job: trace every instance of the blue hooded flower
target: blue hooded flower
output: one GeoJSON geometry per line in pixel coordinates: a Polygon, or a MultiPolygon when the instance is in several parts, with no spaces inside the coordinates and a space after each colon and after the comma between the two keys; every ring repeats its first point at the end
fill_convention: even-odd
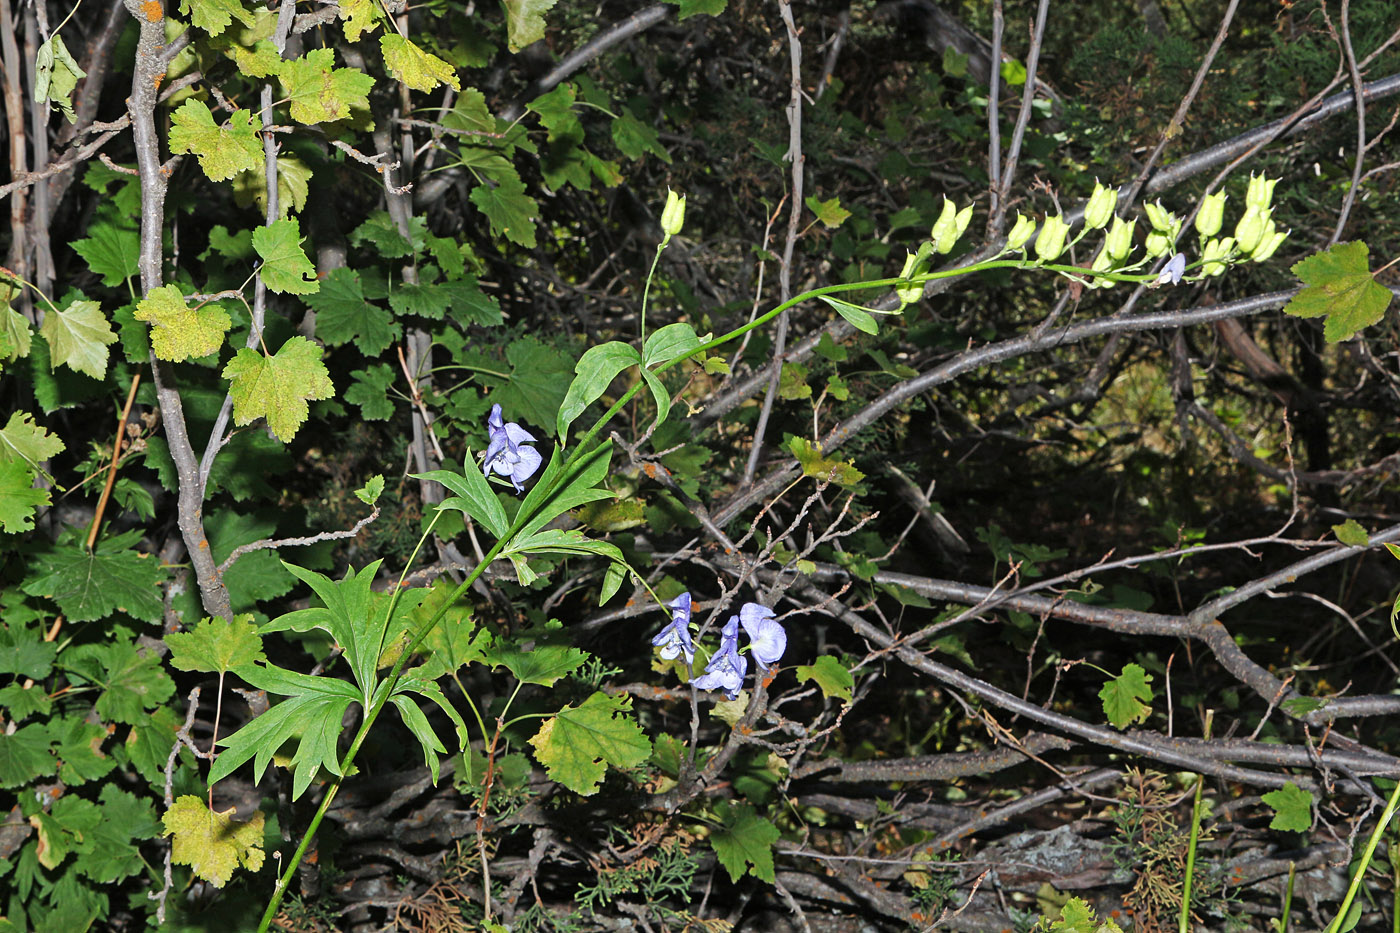
{"type": "Polygon", "coordinates": [[[785,652],[787,637],[784,627],[776,621],[774,610],[753,602],[744,604],[739,613],[739,619],[750,641],[750,650],[762,670],[766,671],[772,665],[777,663],[785,652]]]}
{"type": "Polygon", "coordinates": [[[535,448],[525,445],[537,441],[532,435],[514,422],[507,423],[503,421],[501,405],[495,404],[492,408],[488,420],[489,441],[483,466],[485,474],[489,477],[492,472],[509,478],[518,493],[523,491],[522,482],[532,476],[541,466],[542,456],[535,448]]]}
{"type": "Polygon", "coordinates": [[[738,616],[732,616],[722,629],[720,648],[710,659],[703,675],[692,680],[692,685],[698,689],[708,690],[723,689],[727,700],[737,699],[743,681],[747,673],[748,663],[747,657],[739,653],[737,643],[740,620],[738,616]]]}
{"type": "Polygon", "coordinates": [[[694,654],[694,647],[689,630],[691,615],[691,595],[685,591],[667,605],[673,610],[671,623],[662,629],[652,640],[652,644],[661,648],[661,658],[668,660],[672,660],[683,653],[687,666],[693,662],[694,654]]]}

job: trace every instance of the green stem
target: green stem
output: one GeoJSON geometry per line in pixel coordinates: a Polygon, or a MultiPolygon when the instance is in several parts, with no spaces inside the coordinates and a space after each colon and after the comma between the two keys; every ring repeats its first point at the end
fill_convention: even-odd
{"type": "MultiPolygon", "coordinates": [[[[1183,882],[1182,900],[1179,917],[1179,933],[1190,933],[1190,904],[1194,874],[1195,859],[1199,838],[1201,818],[1201,802],[1204,779],[1204,775],[1199,773],[1194,796],[1191,826],[1183,882]]],[[[1204,737],[1209,739],[1213,720],[1213,710],[1207,710],[1204,725],[1204,737]]]]}
{"type": "Polygon", "coordinates": [[[640,313],[640,330],[641,342],[645,346],[646,331],[645,333],[646,313],[650,287],[661,256],[669,242],[670,236],[666,235],[658,245],[654,258],[645,283],[640,313]]]}
{"type": "Polygon", "coordinates": [[[1363,878],[1383,834],[1390,821],[1400,806],[1400,782],[1397,782],[1375,828],[1368,839],[1361,858],[1354,872],[1346,895],[1333,922],[1327,926],[1325,933],[1341,933],[1341,928],[1359,891],[1363,878]]]}

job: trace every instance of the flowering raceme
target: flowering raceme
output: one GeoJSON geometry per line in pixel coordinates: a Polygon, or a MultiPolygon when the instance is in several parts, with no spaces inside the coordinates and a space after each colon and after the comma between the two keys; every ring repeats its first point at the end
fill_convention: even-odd
{"type": "Polygon", "coordinates": [[[483,467],[488,478],[493,471],[510,479],[517,493],[524,491],[522,482],[530,478],[541,466],[543,456],[534,448],[526,445],[536,442],[536,438],[514,422],[504,422],[500,404],[494,404],[488,418],[489,440],[483,467]]]}
{"type": "Polygon", "coordinates": [[[691,595],[686,591],[674,599],[667,605],[672,609],[672,622],[664,628],[652,640],[653,645],[661,648],[661,658],[671,660],[683,653],[687,666],[693,662],[694,654],[694,646],[689,631],[691,616],[691,595]]]}
{"type": "Polygon", "coordinates": [[[704,674],[692,680],[692,685],[698,689],[708,690],[723,689],[727,700],[737,699],[748,668],[748,658],[739,653],[737,644],[740,621],[739,616],[732,616],[722,630],[720,648],[709,660],[704,674]]]}

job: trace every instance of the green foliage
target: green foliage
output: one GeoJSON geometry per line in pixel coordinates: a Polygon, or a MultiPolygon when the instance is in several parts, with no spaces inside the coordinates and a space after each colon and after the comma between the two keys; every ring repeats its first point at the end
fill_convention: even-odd
{"type": "Polygon", "coordinates": [[[798,665],[796,671],[799,681],[814,681],[825,697],[839,699],[846,703],[851,703],[854,680],[848,668],[836,658],[829,655],[824,655],[815,659],[811,665],[798,665]]]}
{"type": "Polygon", "coordinates": [[[1116,728],[1122,729],[1135,722],[1145,722],[1150,715],[1153,692],[1150,686],[1152,679],[1140,664],[1130,663],[1124,666],[1120,674],[1105,683],[1099,694],[1105,715],[1116,728]]]}
{"type": "Polygon", "coordinates": [[[240,350],[224,368],[223,376],[231,381],[229,391],[233,400],[235,424],[244,425],[264,416],[272,432],[279,440],[288,441],[295,435],[310,413],[308,401],[332,397],[333,388],[319,348],[304,337],[291,337],[272,357],[249,349],[240,350]]]}
{"type": "Polygon", "coordinates": [[[596,692],[576,706],[570,705],[545,721],[530,743],[535,749],[535,754],[551,778],[576,793],[587,796],[598,792],[607,764],[619,769],[633,768],[646,760],[651,753],[651,743],[631,715],[631,699],[596,692]]]}
{"type": "Polygon", "coordinates": [[[1380,321],[1391,301],[1391,291],[1375,281],[1368,264],[1369,249],[1363,241],[1338,244],[1295,264],[1291,269],[1306,286],[1284,307],[1286,312],[1302,318],[1326,317],[1324,333],[1328,342],[1347,340],[1363,329],[1380,321]]]}
{"type": "Polygon", "coordinates": [[[49,346],[51,368],[63,365],[97,379],[102,379],[106,373],[110,345],[119,339],[96,301],[74,300],[63,310],[52,309],[46,314],[39,330],[49,346]]]}
{"type": "Polygon", "coordinates": [[[260,170],[263,162],[262,144],[258,135],[262,128],[261,120],[248,110],[236,110],[223,125],[216,124],[208,107],[198,100],[189,99],[173,115],[169,139],[172,152],[195,154],[206,175],[213,181],[229,180],[240,173],[260,170]]]}
{"type": "Polygon", "coordinates": [[[1314,801],[1312,795],[1290,781],[1281,788],[1262,795],[1261,800],[1275,812],[1269,824],[1270,828],[1283,831],[1306,832],[1312,825],[1312,808],[1314,801]]]}
{"type": "Polygon", "coordinates": [[[150,339],[153,352],[161,359],[177,362],[205,356],[219,349],[231,324],[228,314],[215,303],[191,309],[177,286],[167,285],[152,290],[137,304],[134,319],[152,324],[150,339]]]}
{"type": "Polygon", "coordinates": [[[775,879],[772,846],[781,836],[780,831],[768,820],[754,812],[747,804],[726,804],[722,802],[716,809],[720,820],[719,826],[712,828],[709,840],[721,865],[726,869],[732,881],[738,881],[746,872],[771,884],[775,879]]]}

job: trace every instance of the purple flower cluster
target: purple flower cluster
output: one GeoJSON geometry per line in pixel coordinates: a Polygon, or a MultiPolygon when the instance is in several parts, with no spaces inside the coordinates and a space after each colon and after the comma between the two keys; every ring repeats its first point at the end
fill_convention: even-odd
{"type": "Polygon", "coordinates": [[[483,466],[485,474],[489,477],[492,472],[508,477],[518,493],[523,491],[522,482],[532,476],[541,466],[542,456],[535,448],[527,445],[536,442],[536,438],[517,423],[504,422],[501,405],[494,404],[488,418],[488,445],[483,466]]]}
{"type": "MultiPolygon", "coordinates": [[[[787,640],[785,629],[776,620],[774,610],[756,603],[747,603],[722,627],[720,647],[711,657],[703,674],[691,680],[694,687],[706,690],[722,689],[729,700],[736,699],[748,671],[748,656],[738,650],[738,634],[741,626],[749,639],[748,650],[756,661],[760,672],[765,673],[780,660],[785,651],[787,640]]],[[[661,648],[662,657],[669,660],[684,654],[687,665],[693,662],[694,648],[689,632],[691,601],[690,593],[683,593],[667,605],[673,610],[673,621],[652,639],[653,644],[661,648]]]]}

